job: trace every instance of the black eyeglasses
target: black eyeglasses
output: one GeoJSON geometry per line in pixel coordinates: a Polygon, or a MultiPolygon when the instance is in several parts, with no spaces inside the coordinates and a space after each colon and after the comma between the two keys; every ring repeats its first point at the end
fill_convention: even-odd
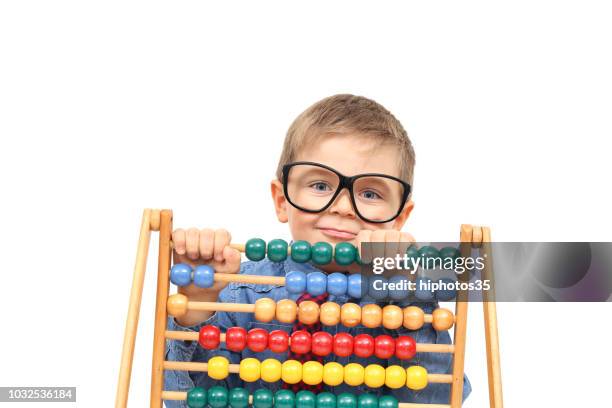
{"type": "Polygon", "coordinates": [[[316,213],[326,210],[334,201],[343,189],[348,189],[352,205],[358,216],[366,222],[375,223],[384,223],[395,219],[401,212],[411,191],[411,185],[395,177],[383,174],[373,173],[361,174],[349,177],[343,175],[334,169],[319,163],[301,161],[287,164],[283,166],[283,186],[285,195],[291,205],[305,212],[316,213]]]}

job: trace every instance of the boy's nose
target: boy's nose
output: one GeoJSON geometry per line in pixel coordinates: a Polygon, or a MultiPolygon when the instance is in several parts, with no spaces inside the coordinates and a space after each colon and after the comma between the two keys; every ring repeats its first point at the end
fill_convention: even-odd
{"type": "Polygon", "coordinates": [[[345,190],[341,191],[332,204],[329,209],[330,213],[335,213],[344,216],[350,216],[355,217],[355,212],[349,195],[349,191],[345,189],[345,190]]]}

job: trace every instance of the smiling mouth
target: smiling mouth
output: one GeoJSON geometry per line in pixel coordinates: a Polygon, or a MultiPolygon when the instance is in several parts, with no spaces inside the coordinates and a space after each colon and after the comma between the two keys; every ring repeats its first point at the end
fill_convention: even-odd
{"type": "Polygon", "coordinates": [[[316,228],[323,233],[325,235],[333,238],[340,239],[349,240],[355,238],[357,234],[348,231],[335,229],[334,228],[330,228],[318,227],[320,228],[316,228]]]}

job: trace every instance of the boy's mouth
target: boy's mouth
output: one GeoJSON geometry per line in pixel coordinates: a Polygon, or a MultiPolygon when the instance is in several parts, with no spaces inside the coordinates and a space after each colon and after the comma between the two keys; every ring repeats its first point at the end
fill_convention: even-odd
{"type": "Polygon", "coordinates": [[[340,230],[333,228],[319,227],[317,229],[327,236],[338,239],[349,240],[356,238],[356,234],[349,231],[341,230],[340,230]]]}

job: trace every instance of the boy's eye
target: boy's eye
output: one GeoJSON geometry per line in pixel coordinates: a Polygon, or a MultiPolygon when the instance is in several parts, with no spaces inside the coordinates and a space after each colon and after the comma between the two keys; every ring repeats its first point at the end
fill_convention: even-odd
{"type": "Polygon", "coordinates": [[[382,199],[382,198],[379,194],[374,191],[370,190],[366,190],[361,193],[362,197],[368,200],[382,199]]]}
{"type": "Polygon", "coordinates": [[[321,182],[317,182],[313,183],[309,186],[318,192],[324,192],[329,191],[332,189],[331,188],[327,183],[321,182]]]}

